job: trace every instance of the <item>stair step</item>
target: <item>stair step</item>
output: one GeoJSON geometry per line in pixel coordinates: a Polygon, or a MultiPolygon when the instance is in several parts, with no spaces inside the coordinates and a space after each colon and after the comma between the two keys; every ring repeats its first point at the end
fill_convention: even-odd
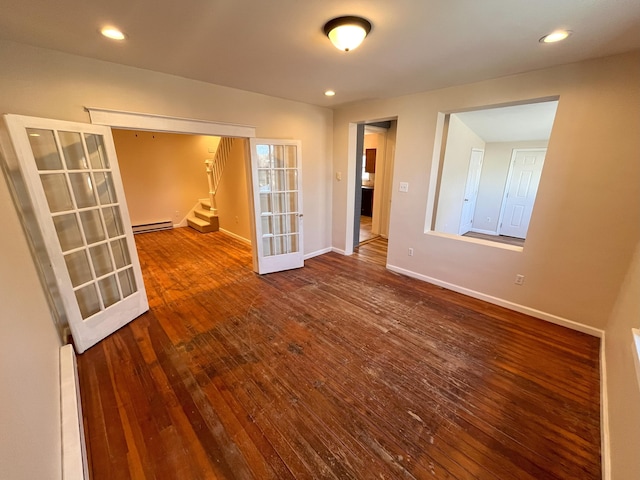
{"type": "Polygon", "coordinates": [[[209,210],[201,209],[195,209],[194,213],[196,217],[204,220],[210,222],[215,218],[218,216],[214,214],[209,210]]]}
{"type": "Polygon", "coordinates": [[[213,221],[209,222],[200,218],[195,217],[191,217],[187,219],[187,223],[190,227],[195,229],[202,233],[207,233],[214,232],[219,230],[219,225],[218,218],[214,217],[213,221]]]}
{"type": "Polygon", "coordinates": [[[199,201],[202,208],[202,209],[209,210],[210,210],[211,206],[210,200],[208,199],[202,199],[199,201]]]}

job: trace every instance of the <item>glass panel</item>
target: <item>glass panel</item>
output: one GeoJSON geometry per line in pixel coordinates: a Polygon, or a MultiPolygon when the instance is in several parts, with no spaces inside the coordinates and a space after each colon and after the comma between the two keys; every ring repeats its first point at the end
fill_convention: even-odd
{"type": "Polygon", "coordinates": [[[125,298],[132,294],[136,292],[137,290],[133,269],[130,268],[126,270],[119,272],[118,275],[122,292],[123,298],[125,298]]]}
{"type": "Polygon", "coordinates": [[[94,175],[96,187],[100,201],[101,205],[117,203],[117,199],[111,173],[109,172],[95,172],[94,175]]]}
{"type": "Polygon", "coordinates": [[[93,277],[89,264],[85,250],[81,250],[64,256],[65,260],[72,284],[75,287],[91,281],[93,277]]]}
{"type": "Polygon", "coordinates": [[[289,145],[284,147],[284,166],[287,168],[297,168],[297,164],[296,145],[289,145]]]}
{"type": "Polygon", "coordinates": [[[80,212],[81,221],[85,235],[88,244],[92,244],[101,241],[105,239],[105,235],[98,210],[93,210],[80,212]]]}
{"type": "Polygon", "coordinates": [[[258,170],[259,184],[259,191],[262,192],[270,192],[271,190],[270,171],[268,170],[258,170]]]}
{"type": "Polygon", "coordinates": [[[85,134],[85,140],[92,168],[97,169],[106,169],[110,168],[108,159],[106,154],[102,135],[89,134],[85,134]]]}
{"type": "Polygon", "coordinates": [[[271,161],[270,150],[269,145],[256,145],[256,149],[258,158],[258,168],[271,168],[271,161]]]}
{"type": "Polygon", "coordinates": [[[276,236],[277,235],[285,233],[284,226],[283,216],[279,215],[273,217],[273,232],[276,236]]]}
{"type": "Polygon", "coordinates": [[[285,229],[287,233],[298,233],[298,222],[297,215],[287,215],[284,217],[285,229]]]}
{"type": "Polygon", "coordinates": [[[299,239],[298,235],[289,235],[288,238],[289,244],[288,253],[298,252],[298,239],[299,239]]]}
{"type": "Polygon", "coordinates": [[[131,262],[127,245],[126,239],[123,238],[112,241],[111,244],[114,260],[117,268],[119,269],[131,264],[131,262]]]}
{"type": "Polygon", "coordinates": [[[48,202],[49,208],[52,213],[70,210],[74,209],[71,197],[64,174],[60,173],[58,174],[44,174],[40,176],[43,188],[48,202]]]}
{"type": "Polygon", "coordinates": [[[69,177],[76,202],[78,208],[83,208],[95,206],[97,205],[93,183],[93,182],[89,173],[70,173],[69,177]]]}
{"type": "Polygon", "coordinates": [[[271,256],[273,255],[273,251],[272,244],[273,237],[266,237],[262,239],[263,243],[263,256],[268,257],[266,256],[271,256]]]}
{"type": "Polygon", "coordinates": [[[261,213],[267,213],[272,211],[271,194],[260,194],[261,213]]]}
{"type": "Polygon", "coordinates": [[[271,173],[274,177],[274,191],[282,191],[286,190],[285,175],[285,171],[283,170],[275,170],[271,173]]]}
{"type": "Polygon", "coordinates": [[[273,249],[274,255],[280,255],[286,253],[286,237],[282,236],[278,237],[273,237],[272,240],[273,249]]]}
{"type": "Polygon", "coordinates": [[[265,216],[261,218],[262,224],[262,234],[264,235],[273,234],[272,220],[272,216],[265,216]]]}
{"type": "Polygon", "coordinates": [[[54,223],[62,251],[66,251],[83,246],[83,241],[79,225],[75,214],[65,214],[53,218],[54,223]]]}
{"type": "Polygon", "coordinates": [[[122,221],[119,207],[107,207],[102,209],[109,238],[111,238],[119,236],[124,235],[124,230],[122,225],[122,221]]]}
{"type": "Polygon", "coordinates": [[[107,244],[101,244],[90,248],[90,254],[96,277],[99,277],[107,274],[113,271],[113,266],[109,249],[107,244]]]}
{"type": "Polygon", "coordinates": [[[283,146],[279,145],[271,145],[272,153],[272,164],[273,168],[284,168],[284,150],[283,146]]]}
{"type": "Polygon", "coordinates": [[[115,275],[113,275],[99,281],[98,283],[103,302],[105,308],[110,306],[114,304],[120,300],[120,295],[118,289],[115,275]]]}
{"type": "Polygon", "coordinates": [[[80,289],[75,292],[76,297],[81,313],[83,320],[99,312],[101,309],[96,289],[94,284],[90,284],[80,289]]]}
{"type": "Polygon", "coordinates": [[[274,199],[274,213],[284,213],[293,212],[297,211],[297,193],[282,193],[273,195],[274,199]]]}
{"type": "Polygon", "coordinates": [[[60,156],[57,148],[53,131],[39,129],[27,128],[28,137],[38,170],[60,170],[63,168],[60,156]]]}
{"type": "Polygon", "coordinates": [[[60,140],[66,163],[67,169],[72,170],[88,169],[89,168],[82,144],[82,139],[80,133],[72,132],[59,131],[58,134],[60,140]]]}
{"type": "Polygon", "coordinates": [[[297,177],[297,170],[286,170],[286,185],[285,189],[290,191],[294,190],[298,190],[297,177]]]}

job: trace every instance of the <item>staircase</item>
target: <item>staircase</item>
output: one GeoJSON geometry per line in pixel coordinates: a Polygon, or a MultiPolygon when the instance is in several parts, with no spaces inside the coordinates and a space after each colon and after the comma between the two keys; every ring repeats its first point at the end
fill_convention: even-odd
{"type": "Polygon", "coordinates": [[[193,210],[193,215],[186,219],[188,226],[197,230],[202,233],[214,232],[219,230],[219,222],[215,197],[223,171],[233,145],[234,138],[221,138],[214,158],[205,160],[206,170],[209,187],[209,199],[199,200],[200,205],[193,210]]]}
{"type": "Polygon", "coordinates": [[[193,228],[202,233],[207,233],[214,232],[219,230],[219,220],[217,215],[211,211],[211,205],[209,199],[200,200],[200,207],[193,210],[193,216],[187,218],[187,223],[189,227],[193,228]]]}

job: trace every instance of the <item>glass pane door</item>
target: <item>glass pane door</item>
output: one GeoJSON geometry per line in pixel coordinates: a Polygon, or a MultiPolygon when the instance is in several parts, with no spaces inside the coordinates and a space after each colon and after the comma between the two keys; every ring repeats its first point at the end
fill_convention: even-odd
{"type": "Polygon", "coordinates": [[[81,352],[148,309],[145,293],[110,131],[105,127],[7,115],[5,120],[18,156],[19,165],[33,205],[39,226],[45,240],[47,252],[59,283],[58,287],[76,347],[81,352]]]}
{"type": "Polygon", "coordinates": [[[256,220],[258,267],[259,273],[268,273],[303,266],[302,239],[301,173],[300,164],[300,141],[265,140],[251,139],[255,216],[256,220]]]}

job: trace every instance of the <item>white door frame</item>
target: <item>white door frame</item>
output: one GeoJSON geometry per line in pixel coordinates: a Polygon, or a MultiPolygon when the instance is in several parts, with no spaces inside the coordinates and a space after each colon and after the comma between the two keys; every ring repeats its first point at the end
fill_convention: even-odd
{"type": "MultiPolygon", "coordinates": [[[[505,212],[507,196],[512,178],[514,164],[514,160],[518,152],[535,151],[547,151],[547,147],[534,147],[530,148],[514,148],[512,151],[511,157],[509,161],[509,169],[503,193],[501,208],[496,230],[497,235],[501,234],[502,225],[504,213],[505,212]]],[[[537,191],[536,194],[537,197],[537,191]]]]}

